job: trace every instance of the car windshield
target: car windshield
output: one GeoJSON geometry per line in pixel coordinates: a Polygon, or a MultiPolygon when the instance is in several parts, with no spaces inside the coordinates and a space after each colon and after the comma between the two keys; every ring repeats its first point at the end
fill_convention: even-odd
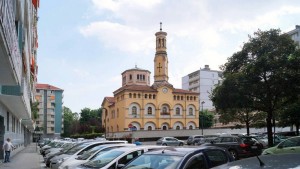
{"type": "Polygon", "coordinates": [[[182,157],[174,155],[166,155],[148,154],[143,154],[131,162],[124,168],[122,169],[155,169],[159,168],[166,169],[175,169],[180,162],[182,158],[182,157]]]}
{"type": "Polygon", "coordinates": [[[77,152],[83,148],[91,144],[92,143],[83,143],[85,144],[80,144],[73,147],[66,152],[66,154],[71,155],[75,154],[77,152]]]}
{"type": "Polygon", "coordinates": [[[110,147],[106,148],[106,146],[98,146],[96,147],[95,147],[85,152],[79,157],[77,158],[80,160],[86,160],[92,155],[98,151],[100,152],[96,154],[99,155],[110,150],[114,148],[117,148],[115,147],[110,147]]]}
{"type": "Polygon", "coordinates": [[[85,166],[93,168],[100,168],[105,166],[113,160],[125,152],[123,151],[119,151],[115,150],[117,151],[109,151],[96,156],[93,158],[88,162],[82,165],[85,166]]]}

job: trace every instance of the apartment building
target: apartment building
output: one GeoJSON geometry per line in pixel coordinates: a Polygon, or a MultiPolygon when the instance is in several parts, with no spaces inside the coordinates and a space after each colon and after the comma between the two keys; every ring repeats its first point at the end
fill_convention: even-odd
{"type": "Polygon", "coordinates": [[[209,65],[205,65],[205,67],[196,71],[193,72],[183,77],[182,78],[182,89],[197,92],[199,93],[199,99],[200,109],[212,111],[216,110],[215,109],[212,102],[209,97],[211,93],[215,86],[221,82],[221,77],[222,73],[221,71],[213,70],[210,69],[209,65]]]}
{"type": "MultiPolygon", "coordinates": [[[[12,143],[18,148],[12,152],[12,155],[26,146],[32,141],[32,136],[35,126],[34,120],[31,111],[31,105],[30,103],[34,101],[34,96],[37,71],[37,66],[36,62],[37,54],[37,44],[38,40],[37,33],[37,24],[39,1],[37,0],[4,0],[0,2],[0,144],[1,146],[6,138],[11,138],[12,143]]],[[[3,150],[0,148],[0,159],[3,159],[3,150]]]]}
{"type": "Polygon", "coordinates": [[[39,104],[38,105],[39,112],[38,113],[38,117],[36,120],[36,125],[43,134],[42,135],[43,138],[60,138],[60,134],[63,133],[63,107],[62,109],[63,101],[63,90],[57,87],[47,84],[37,84],[36,87],[36,92],[35,96],[36,100],[39,104]]]}
{"type": "Polygon", "coordinates": [[[292,40],[294,40],[298,45],[299,47],[300,45],[300,25],[296,25],[294,30],[292,30],[286,33],[289,34],[291,36],[292,40]]]}

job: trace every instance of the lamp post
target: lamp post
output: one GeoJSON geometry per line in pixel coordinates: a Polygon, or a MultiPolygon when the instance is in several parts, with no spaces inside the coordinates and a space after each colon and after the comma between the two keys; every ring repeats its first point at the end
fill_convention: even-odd
{"type": "Polygon", "coordinates": [[[201,113],[202,111],[201,115],[202,114],[201,118],[201,122],[202,134],[203,136],[203,126],[204,128],[203,122],[204,118],[203,120],[204,116],[203,118],[204,114],[203,109],[203,104],[206,102],[202,101],[201,103],[202,109],[201,113]]]}
{"type": "MultiPolygon", "coordinates": [[[[107,120],[107,109],[103,107],[102,106],[102,110],[105,110],[104,114],[105,113],[104,125],[105,129],[104,131],[105,131],[104,135],[106,139],[106,128],[107,124],[106,126],[107,120]]],[[[103,113],[103,112],[102,111],[102,113],[103,113]]]]}

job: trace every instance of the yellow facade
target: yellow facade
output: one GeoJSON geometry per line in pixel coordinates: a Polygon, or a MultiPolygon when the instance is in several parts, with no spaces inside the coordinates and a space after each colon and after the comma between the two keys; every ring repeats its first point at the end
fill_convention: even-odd
{"type": "Polygon", "coordinates": [[[174,88],[168,81],[168,59],[166,51],[166,33],[161,31],[156,33],[156,52],[154,60],[154,83],[150,86],[149,80],[150,72],[136,67],[132,69],[127,70],[122,73],[122,86],[114,92],[114,97],[105,97],[102,103],[102,123],[105,128],[107,133],[111,133],[134,130],[171,130],[194,129],[199,128],[199,93],[174,88]]]}

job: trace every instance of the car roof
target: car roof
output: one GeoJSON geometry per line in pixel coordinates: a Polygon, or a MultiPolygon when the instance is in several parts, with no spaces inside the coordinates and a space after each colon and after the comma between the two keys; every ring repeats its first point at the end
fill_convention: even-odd
{"type": "Polygon", "coordinates": [[[200,151],[200,152],[204,150],[213,149],[223,150],[226,151],[224,148],[213,146],[206,146],[204,147],[190,147],[186,148],[180,147],[167,147],[164,149],[147,152],[147,154],[160,155],[158,154],[171,155],[184,156],[191,153],[200,151]]]}
{"type": "Polygon", "coordinates": [[[214,168],[215,169],[234,169],[236,168],[241,169],[252,168],[250,169],[273,168],[299,168],[300,166],[300,154],[276,154],[272,155],[263,155],[259,156],[259,160],[257,157],[252,157],[231,162],[214,168]],[[260,161],[264,164],[262,167],[260,161]]]}

